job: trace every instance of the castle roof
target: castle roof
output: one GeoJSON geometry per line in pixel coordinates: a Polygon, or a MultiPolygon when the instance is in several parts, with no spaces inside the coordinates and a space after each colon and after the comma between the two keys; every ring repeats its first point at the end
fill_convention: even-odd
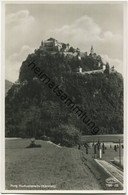
{"type": "Polygon", "coordinates": [[[53,38],[49,38],[49,39],[46,40],[48,41],[55,41],[57,40],[53,38]]]}

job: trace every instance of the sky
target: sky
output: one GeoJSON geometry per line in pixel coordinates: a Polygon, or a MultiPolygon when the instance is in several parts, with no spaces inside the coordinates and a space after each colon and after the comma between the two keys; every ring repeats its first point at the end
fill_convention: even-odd
{"type": "Polygon", "coordinates": [[[119,2],[110,3],[94,3],[91,2],[87,3],[83,3],[79,4],[74,3],[66,4],[67,3],[59,4],[19,4],[6,4],[5,9],[5,74],[5,78],[10,81],[14,82],[18,79],[19,75],[19,71],[23,61],[25,60],[29,53],[33,53],[35,49],[39,48],[41,41],[46,39],[52,37],[62,42],[67,43],[76,48],[80,48],[81,51],[90,52],[91,45],[93,45],[94,50],[97,54],[102,56],[104,62],[109,62],[110,66],[114,65],[116,70],[122,73],[123,69],[123,3],[119,2]]]}

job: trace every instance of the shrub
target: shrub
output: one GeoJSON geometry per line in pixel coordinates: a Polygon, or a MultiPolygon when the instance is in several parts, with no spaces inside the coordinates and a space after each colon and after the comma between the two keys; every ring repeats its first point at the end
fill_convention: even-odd
{"type": "Polygon", "coordinates": [[[76,129],[77,128],[71,125],[61,125],[57,128],[52,129],[52,133],[54,140],[55,143],[57,144],[61,144],[63,146],[71,147],[79,143],[80,141],[80,132],[76,129]]]}

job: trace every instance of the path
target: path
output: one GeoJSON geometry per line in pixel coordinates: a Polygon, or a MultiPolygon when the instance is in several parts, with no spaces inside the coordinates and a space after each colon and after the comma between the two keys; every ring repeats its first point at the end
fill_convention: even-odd
{"type": "Polygon", "coordinates": [[[123,185],[123,172],[121,171],[113,165],[104,160],[95,159],[96,162],[110,175],[115,179],[121,184],[122,187],[123,185]]]}

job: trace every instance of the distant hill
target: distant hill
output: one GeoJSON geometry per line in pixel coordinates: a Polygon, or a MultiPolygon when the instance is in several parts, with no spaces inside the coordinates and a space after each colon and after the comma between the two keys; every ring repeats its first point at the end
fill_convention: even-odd
{"type": "Polygon", "coordinates": [[[5,80],[5,94],[6,96],[9,89],[10,89],[13,84],[13,83],[7,80],[5,80]]]}

